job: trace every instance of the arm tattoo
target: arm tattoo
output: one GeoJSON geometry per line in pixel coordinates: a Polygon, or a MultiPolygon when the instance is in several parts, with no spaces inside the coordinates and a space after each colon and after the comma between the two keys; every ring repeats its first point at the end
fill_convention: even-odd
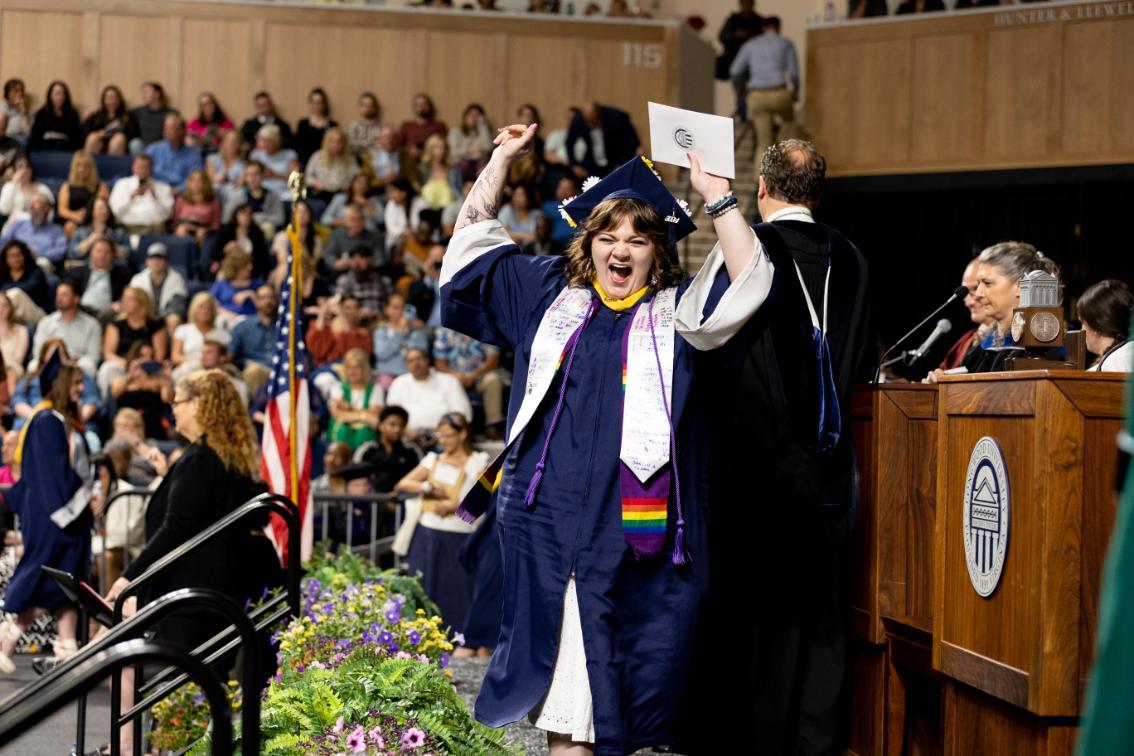
{"type": "Polygon", "coordinates": [[[461,211],[459,219],[454,230],[482,221],[496,218],[499,208],[499,203],[503,187],[502,177],[496,166],[489,164],[481,173],[465,201],[461,211]]]}

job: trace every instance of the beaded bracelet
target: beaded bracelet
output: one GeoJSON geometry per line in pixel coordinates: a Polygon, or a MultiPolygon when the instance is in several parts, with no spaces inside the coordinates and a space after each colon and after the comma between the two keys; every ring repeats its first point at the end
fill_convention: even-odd
{"type": "Polygon", "coordinates": [[[712,215],[724,207],[731,200],[735,201],[735,197],[734,193],[730,191],[718,199],[708,204],[705,208],[707,214],[712,215]]]}
{"type": "Polygon", "coordinates": [[[723,202],[714,203],[713,209],[707,211],[711,218],[715,219],[730,211],[737,208],[739,204],[737,198],[730,193],[723,202]]]}

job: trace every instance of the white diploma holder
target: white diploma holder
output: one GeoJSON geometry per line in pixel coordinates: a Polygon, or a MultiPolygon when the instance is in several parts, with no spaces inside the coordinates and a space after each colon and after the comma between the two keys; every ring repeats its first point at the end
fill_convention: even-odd
{"type": "Polygon", "coordinates": [[[698,157],[704,171],[714,175],[735,180],[734,143],[734,124],[731,118],[677,108],[649,101],[648,106],[652,160],[686,168],[690,167],[687,153],[692,152],[698,157]]]}

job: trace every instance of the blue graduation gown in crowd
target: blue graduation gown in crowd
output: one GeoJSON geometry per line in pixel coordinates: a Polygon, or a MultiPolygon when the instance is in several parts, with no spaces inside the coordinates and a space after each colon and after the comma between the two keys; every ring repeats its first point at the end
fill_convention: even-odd
{"type": "MultiPolygon", "coordinates": [[[[707,432],[694,379],[698,353],[679,333],[674,338],[672,414],[676,429],[688,563],[682,567],[672,563],[676,513],[671,489],[666,544],[657,558],[637,561],[623,538],[619,476],[623,405],[621,340],[635,309],[618,312],[601,305],[580,338],[568,380],[565,406],[553,436],[544,477],[531,509],[523,503],[546,437],[562,377],[561,369],[536,413],[506,459],[496,501],[504,577],[501,633],[475,708],[477,719],[491,727],[522,720],[545,696],[551,684],[568,577],[574,572],[592,697],[596,754],[619,754],[672,741],[675,712],[686,675],[694,622],[707,585],[707,432]]],[[[442,290],[442,324],[480,341],[516,350],[508,420],[509,431],[522,401],[533,339],[545,312],[566,285],[564,257],[524,257],[514,244],[499,245],[458,270],[442,290]]],[[[713,283],[704,314],[711,312],[730,282],[723,268],[713,283]]],[[[679,287],[678,302],[690,284],[679,287]]]]}
{"type": "MultiPolygon", "coordinates": [[[[59,528],[50,518],[51,514],[68,503],[84,483],[72,466],[66,426],[59,416],[49,410],[41,410],[30,420],[25,439],[20,479],[7,494],[6,500],[20,519],[20,528],[24,538],[25,552],[15,569],[4,595],[4,611],[17,613],[34,606],[52,611],[68,601],[57,583],[40,570],[44,565],[63,570],[82,580],[87,579],[91,558],[91,527],[94,520],[89,508],[65,529],[59,528]]],[[[75,434],[76,443],[85,443],[79,434],[75,434]]]]}

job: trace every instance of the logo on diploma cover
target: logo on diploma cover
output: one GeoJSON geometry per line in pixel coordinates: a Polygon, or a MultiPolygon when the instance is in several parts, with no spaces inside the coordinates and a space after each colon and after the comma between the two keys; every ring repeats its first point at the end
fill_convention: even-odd
{"type": "Polygon", "coordinates": [[[695,144],[695,139],[693,133],[689,130],[683,127],[679,127],[674,132],[674,142],[680,147],[686,150],[694,149],[695,144]]]}
{"type": "Polygon", "coordinates": [[[1005,464],[1000,448],[995,439],[985,436],[977,442],[971,454],[967,474],[964,498],[964,543],[967,566],[972,585],[979,595],[986,598],[995,591],[1003,570],[1009,535],[1010,492],[1005,464]]]}

